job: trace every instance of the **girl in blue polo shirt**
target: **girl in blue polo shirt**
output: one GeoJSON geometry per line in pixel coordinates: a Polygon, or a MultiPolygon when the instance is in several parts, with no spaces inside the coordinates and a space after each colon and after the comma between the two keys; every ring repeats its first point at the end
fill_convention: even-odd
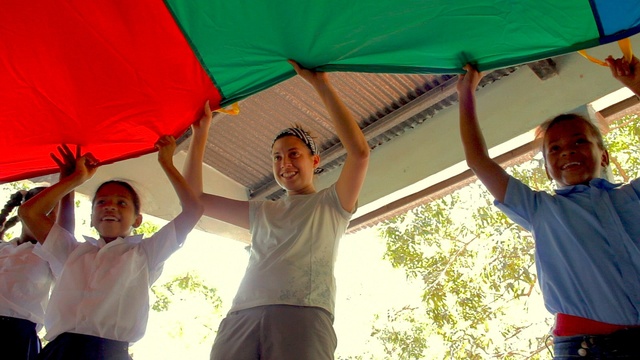
{"type": "MultiPolygon", "coordinates": [[[[465,65],[466,74],[461,76],[457,85],[460,110],[460,130],[467,163],[495,198],[495,204],[511,219],[531,232],[535,240],[537,270],[546,308],[557,317],[554,331],[554,359],[579,358],[640,358],[635,342],[640,338],[640,208],[640,179],[636,179],[627,184],[613,184],[602,178],[609,161],[609,156],[598,128],[589,121],[576,114],[562,114],[540,125],[538,134],[541,139],[546,173],[559,186],[554,194],[533,190],[508,174],[489,155],[476,115],[474,92],[482,76],[470,65],[465,65]]],[[[638,59],[634,57],[630,62],[609,57],[607,61],[613,76],[640,96],[640,68],[638,59]]]]}

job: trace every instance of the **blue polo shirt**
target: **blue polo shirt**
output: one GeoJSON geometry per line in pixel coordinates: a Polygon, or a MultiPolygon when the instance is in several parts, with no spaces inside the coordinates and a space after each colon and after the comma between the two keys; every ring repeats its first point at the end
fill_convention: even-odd
{"type": "Polygon", "coordinates": [[[571,186],[556,190],[555,195],[544,192],[534,191],[512,176],[508,183],[504,203],[494,202],[509,218],[532,233],[535,243],[537,272],[546,308],[554,315],[559,312],[617,325],[640,325],[640,197],[640,183],[637,179],[626,185],[613,184],[603,179],[594,179],[587,185],[571,186]]]}

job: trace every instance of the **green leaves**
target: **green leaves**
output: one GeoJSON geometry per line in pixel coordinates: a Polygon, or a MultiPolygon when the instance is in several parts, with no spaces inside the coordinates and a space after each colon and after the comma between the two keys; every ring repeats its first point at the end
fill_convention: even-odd
{"type": "Polygon", "coordinates": [[[640,174],[640,158],[636,155],[640,153],[640,116],[637,114],[631,114],[611,123],[609,127],[609,131],[605,137],[605,142],[610,154],[610,167],[616,180],[622,182],[627,182],[632,179],[637,178],[640,174]]]}
{"type": "MultiPolygon", "coordinates": [[[[536,279],[534,267],[534,245],[530,234],[512,222],[493,205],[493,199],[479,182],[412,210],[404,215],[384,223],[380,227],[380,235],[387,240],[386,258],[395,267],[404,269],[408,278],[423,280],[422,308],[390,310],[389,321],[393,321],[393,325],[374,324],[373,335],[383,342],[389,358],[410,359],[432,358],[481,359],[493,354],[503,354],[515,351],[519,354],[534,353],[541,345],[540,341],[528,342],[517,332],[521,319],[511,320],[509,316],[515,307],[521,307],[534,292],[536,279]],[[513,341],[505,342],[504,337],[512,337],[513,341]]],[[[548,185],[549,181],[539,167],[539,160],[510,169],[537,189],[548,185]]],[[[541,322],[540,338],[549,330],[550,319],[541,322]]],[[[534,318],[527,326],[539,321],[534,318]]]]}
{"type": "Polygon", "coordinates": [[[159,312],[169,310],[172,301],[186,301],[193,297],[199,296],[203,298],[212,306],[212,310],[216,311],[220,310],[222,303],[221,299],[217,294],[217,289],[207,286],[200,278],[197,274],[186,273],[177,277],[170,281],[160,285],[154,285],[151,289],[157,300],[152,304],[152,309],[159,312]]]}
{"type": "Polygon", "coordinates": [[[160,227],[156,224],[152,223],[148,221],[144,221],[139,227],[133,229],[133,235],[137,235],[142,234],[146,236],[144,237],[148,237],[152,235],[160,229],[160,227]]]}

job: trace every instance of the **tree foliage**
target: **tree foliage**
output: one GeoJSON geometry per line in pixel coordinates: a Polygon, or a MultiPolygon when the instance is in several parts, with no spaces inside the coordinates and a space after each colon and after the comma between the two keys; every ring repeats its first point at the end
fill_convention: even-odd
{"type": "Polygon", "coordinates": [[[170,305],[174,301],[189,301],[196,295],[202,297],[211,307],[212,312],[219,311],[222,305],[222,301],[217,293],[217,289],[206,285],[197,274],[187,273],[178,276],[171,280],[160,285],[155,285],[151,288],[152,292],[156,298],[152,306],[152,310],[160,312],[169,310],[170,305]]]}
{"type": "MultiPolygon", "coordinates": [[[[207,304],[211,306],[211,313],[218,312],[222,306],[222,299],[218,296],[216,288],[208,286],[197,274],[187,272],[176,277],[169,281],[159,285],[155,285],[151,287],[155,300],[151,307],[152,310],[159,312],[167,311],[173,301],[186,301],[198,297],[202,298],[207,304]]],[[[161,228],[156,224],[151,222],[145,221],[138,227],[134,229],[133,234],[142,234],[146,237],[151,236],[161,228]]]]}
{"type": "Polygon", "coordinates": [[[146,237],[148,237],[152,235],[157,232],[160,228],[158,225],[148,221],[144,221],[138,227],[133,229],[133,235],[137,235],[142,234],[146,237]]]}
{"type": "MultiPolygon", "coordinates": [[[[512,222],[493,205],[493,199],[481,183],[475,182],[437,200],[430,202],[379,225],[380,234],[387,244],[386,258],[394,267],[403,269],[408,279],[417,280],[423,284],[422,306],[390,309],[385,316],[377,316],[371,335],[384,345],[386,359],[541,359],[550,357],[547,346],[552,320],[551,314],[538,311],[541,298],[536,283],[537,278],[534,263],[534,245],[531,234],[512,222]]],[[[611,124],[605,140],[610,152],[614,180],[622,182],[638,177],[640,169],[640,129],[638,116],[628,116],[611,124]]],[[[553,190],[543,168],[543,161],[538,157],[506,170],[536,190],[553,190]]]]}
{"type": "MultiPolygon", "coordinates": [[[[175,276],[169,280],[159,284],[154,284],[151,288],[151,310],[155,311],[154,320],[160,321],[164,334],[155,336],[162,337],[164,346],[171,347],[182,346],[184,350],[196,348],[203,344],[210,344],[216,333],[216,328],[215,324],[219,322],[222,316],[221,310],[223,303],[216,288],[207,284],[197,273],[187,271],[175,276]]],[[[133,234],[143,234],[146,238],[160,230],[160,225],[150,221],[145,221],[139,227],[134,229],[133,234]]],[[[135,346],[130,349],[131,355],[134,359],[138,350],[135,346]]]]}
{"type": "Polygon", "coordinates": [[[605,138],[606,144],[611,156],[611,163],[610,167],[616,181],[627,182],[640,176],[640,157],[637,155],[640,154],[640,116],[637,114],[624,117],[611,123],[605,138]]]}

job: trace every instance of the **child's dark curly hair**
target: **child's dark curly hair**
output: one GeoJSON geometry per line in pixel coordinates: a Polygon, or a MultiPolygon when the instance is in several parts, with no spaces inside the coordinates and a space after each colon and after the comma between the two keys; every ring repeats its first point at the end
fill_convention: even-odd
{"type": "Polygon", "coordinates": [[[17,215],[15,215],[7,219],[14,209],[34,196],[46,188],[47,187],[36,187],[29,190],[30,191],[21,190],[11,195],[9,201],[5,205],[0,212],[0,240],[4,237],[5,232],[12,227],[15,226],[19,219],[17,215]]]}

